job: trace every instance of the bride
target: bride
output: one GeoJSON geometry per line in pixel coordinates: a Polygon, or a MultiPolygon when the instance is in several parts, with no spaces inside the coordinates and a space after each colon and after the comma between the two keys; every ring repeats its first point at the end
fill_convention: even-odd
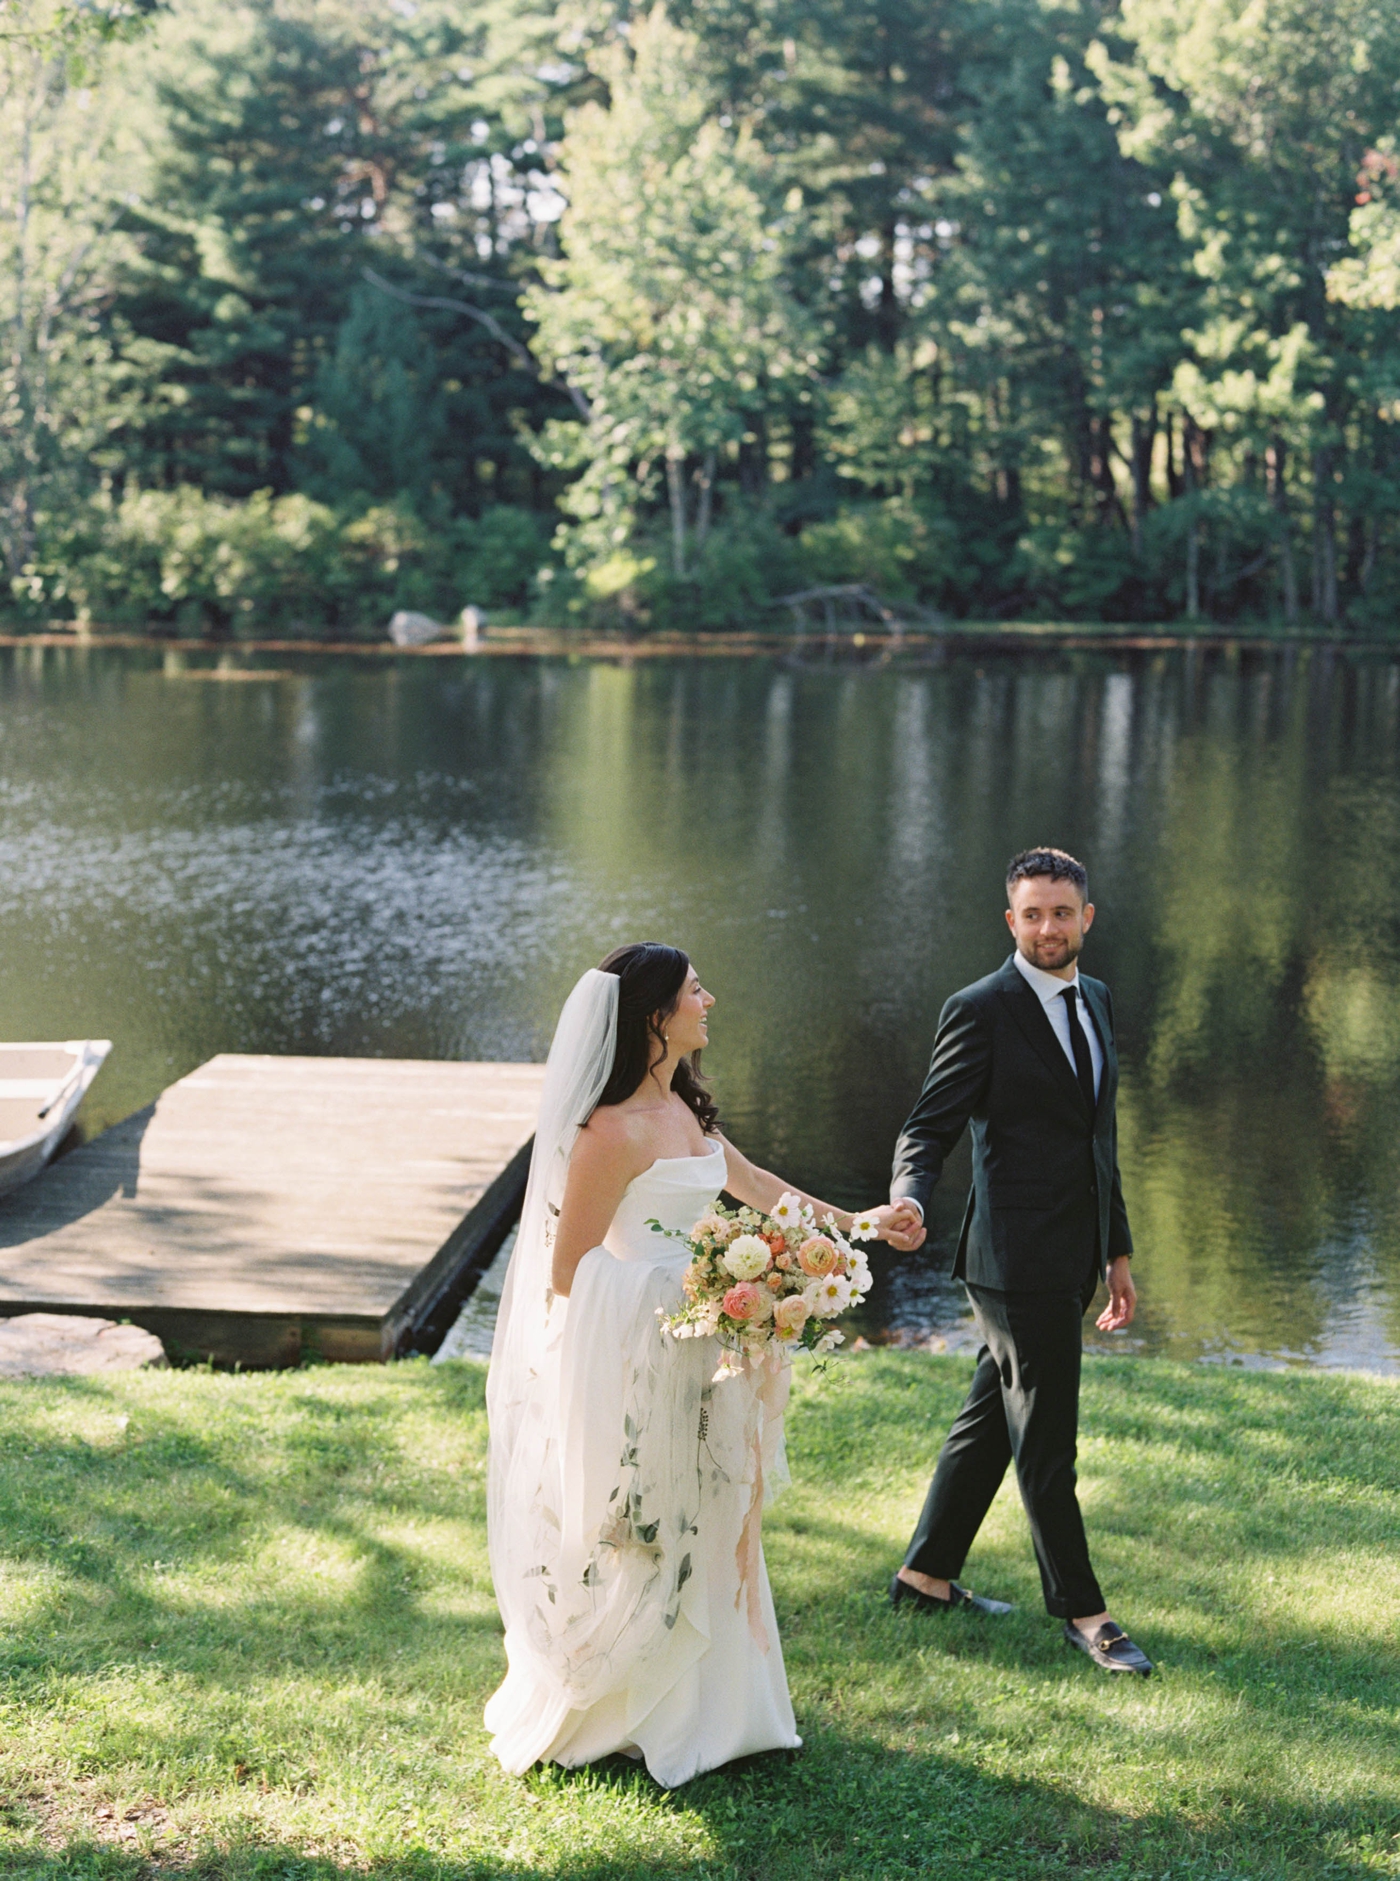
{"type": "MultiPolygon", "coordinates": [[[[722,1191],[767,1212],[785,1189],[725,1139],[697,1065],[713,1000],[680,950],[645,942],[616,950],[578,982],[565,1005],[549,1055],[524,1210],[502,1297],[487,1387],[490,1439],[488,1514],[490,1558],[510,1669],[484,1712],[497,1758],[516,1774],[543,1759],[574,1767],[619,1751],[638,1757],[668,1789],[742,1754],[799,1746],[759,1537],[762,1502],[784,1476],[781,1427],[789,1374],[759,1364],[715,1384],[716,1340],[665,1338],[658,1317],[678,1307],[689,1250],[652,1227],[687,1232],[722,1191]]],[[[851,1217],[805,1196],[844,1227],[851,1217]]],[[[897,1210],[873,1211],[887,1230],[897,1210]]]]}

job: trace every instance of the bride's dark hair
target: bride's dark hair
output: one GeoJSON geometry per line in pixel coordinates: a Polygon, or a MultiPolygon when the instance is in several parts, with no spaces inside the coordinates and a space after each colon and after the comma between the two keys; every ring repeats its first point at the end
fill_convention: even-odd
{"type": "MultiPolygon", "coordinates": [[[[657,942],[641,942],[614,949],[601,961],[599,970],[616,975],[620,982],[615,1054],[612,1070],[598,1101],[599,1106],[619,1104],[637,1091],[651,1066],[653,1046],[660,1046],[662,1065],[670,1054],[664,1034],[666,1022],[676,1009],[692,965],[686,953],[657,942]]],[[[678,1060],[670,1088],[689,1106],[706,1134],[712,1133],[718,1125],[718,1110],[699,1071],[699,1051],[678,1060]]]]}

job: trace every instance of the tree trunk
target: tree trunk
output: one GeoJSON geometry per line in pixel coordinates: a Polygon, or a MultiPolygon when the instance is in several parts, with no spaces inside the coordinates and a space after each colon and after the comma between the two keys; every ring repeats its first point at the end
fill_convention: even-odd
{"type": "Polygon", "coordinates": [[[1131,530],[1134,553],[1141,559],[1143,552],[1143,527],[1146,514],[1153,505],[1151,485],[1151,470],[1157,432],[1157,418],[1155,408],[1145,419],[1135,412],[1131,419],[1130,465],[1134,495],[1131,530]]]}
{"type": "Polygon", "coordinates": [[[1313,600],[1315,616],[1326,626],[1333,629],[1340,624],[1336,560],[1335,507],[1332,491],[1332,457],[1330,448],[1322,447],[1315,451],[1313,461],[1314,483],[1313,600]]]}
{"type": "Polygon", "coordinates": [[[1365,518],[1365,545],[1358,576],[1358,586],[1361,594],[1367,594],[1374,574],[1378,553],[1380,529],[1378,519],[1373,511],[1365,518]]]}
{"type": "Polygon", "coordinates": [[[684,579],[686,572],[686,518],[684,464],[682,456],[667,453],[667,482],[672,524],[672,573],[678,579],[684,579]]]}
{"type": "Polygon", "coordinates": [[[803,476],[810,476],[817,467],[817,420],[808,408],[792,413],[792,466],[790,474],[794,483],[801,483],[803,476]]]}
{"type": "Polygon", "coordinates": [[[1169,499],[1174,502],[1183,494],[1184,478],[1177,465],[1176,448],[1176,433],[1173,415],[1169,412],[1166,417],[1165,425],[1166,445],[1166,469],[1169,499]]]}
{"type": "Polygon", "coordinates": [[[1227,577],[1228,567],[1228,543],[1226,530],[1222,527],[1217,527],[1214,540],[1215,552],[1213,577],[1207,585],[1208,611],[1212,618],[1219,619],[1228,585],[1227,577]]]}
{"type": "Polygon", "coordinates": [[[1344,577],[1344,590],[1351,594],[1359,594],[1362,590],[1362,571],[1367,550],[1368,528],[1368,518],[1359,511],[1351,511],[1346,524],[1346,538],[1347,546],[1344,577]]]}
{"type": "Polygon", "coordinates": [[[1185,577],[1187,618],[1192,621],[1200,620],[1200,518],[1196,500],[1199,492],[1199,463],[1195,444],[1197,430],[1191,418],[1183,418],[1183,494],[1190,507],[1186,545],[1186,560],[1185,577]]]}
{"type": "Polygon", "coordinates": [[[881,231],[881,259],[880,292],[877,314],[877,332],[880,346],[886,353],[893,353],[898,340],[901,322],[901,311],[898,301],[894,276],[896,227],[891,219],[881,231]]]}
{"type": "Polygon", "coordinates": [[[1291,521],[1288,505],[1286,483],[1286,445],[1277,437],[1266,450],[1266,469],[1270,500],[1278,518],[1277,549],[1285,624],[1296,627],[1299,619],[1299,604],[1296,565],[1293,551],[1291,521]]]}
{"type": "Polygon", "coordinates": [[[1095,519],[1103,524],[1111,521],[1116,513],[1121,513],[1121,504],[1113,474],[1111,420],[1106,414],[1092,414],[1089,420],[1088,438],[1089,448],[1089,474],[1094,494],[1095,519]]]}
{"type": "Polygon", "coordinates": [[[1200,518],[1194,512],[1190,518],[1186,546],[1186,611],[1188,620],[1195,621],[1201,618],[1199,569],[1200,555],[1200,518]]]}
{"type": "Polygon", "coordinates": [[[695,533],[695,543],[697,555],[703,550],[711,526],[713,487],[716,470],[716,451],[711,449],[705,453],[697,479],[699,487],[695,533]]]}
{"type": "Polygon", "coordinates": [[[1184,493],[1192,504],[1186,554],[1187,566],[1186,577],[1188,617],[1194,620],[1201,618],[1200,561],[1203,521],[1200,511],[1200,496],[1209,485],[1211,436],[1188,415],[1184,415],[1182,427],[1184,493]]]}
{"type": "Polygon", "coordinates": [[[38,375],[28,334],[28,239],[32,202],[34,125],[48,91],[43,58],[37,52],[32,56],[29,94],[21,106],[22,120],[18,173],[14,178],[13,340],[11,350],[13,398],[13,430],[19,444],[17,467],[4,509],[9,515],[3,538],[4,557],[11,575],[18,575],[34,555],[36,536],[31,472],[36,468],[36,409],[38,402],[34,381],[38,375]]]}
{"type": "MultiPolygon", "coordinates": [[[[753,439],[745,438],[739,447],[739,476],[741,493],[747,498],[759,499],[764,495],[768,480],[768,436],[766,413],[759,411],[752,414],[749,424],[753,439]]],[[[814,424],[809,412],[794,414],[792,422],[792,452],[790,474],[795,482],[810,474],[815,465],[814,424]]]]}
{"type": "Polygon", "coordinates": [[[1092,500],[1094,489],[1093,464],[1093,423],[1082,384],[1074,383],[1073,447],[1076,469],[1071,498],[1071,515],[1075,527],[1082,526],[1086,520],[1086,495],[1092,500]]]}

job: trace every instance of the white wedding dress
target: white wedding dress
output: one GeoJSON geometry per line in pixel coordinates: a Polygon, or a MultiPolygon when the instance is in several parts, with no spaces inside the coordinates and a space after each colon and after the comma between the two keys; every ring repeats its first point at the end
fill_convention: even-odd
{"type": "Polygon", "coordinates": [[[712,1384],[720,1347],[713,1338],[677,1341],[661,1332],[657,1314],[680,1305],[687,1249],[647,1224],[686,1232],[723,1189],[725,1154],[718,1142],[704,1155],[660,1160],[629,1186],[604,1241],[578,1267],[571,1297],[548,1307],[548,1337],[534,1361],[534,1397],[502,1404],[495,1418],[512,1444],[511,1473],[502,1475],[493,1510],[492,1559],[506,1630],[509,1672],[485,1710],[495,1752],[506,1769],[520,1773],[542,1758],[573,1767],[619,1751],[641,1756],[653,1777],[668,1789],[741,1755],[799,1745],[761,1546],[761,1506],[783,1475],[782,1420],[789,1373],[761,1366],[712,1384]]]}

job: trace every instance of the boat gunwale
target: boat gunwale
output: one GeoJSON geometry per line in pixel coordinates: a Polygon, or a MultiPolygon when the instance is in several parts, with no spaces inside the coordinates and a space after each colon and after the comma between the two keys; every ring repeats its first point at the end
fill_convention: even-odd
{"type": "MultiPolygon", "coordinates": [[[[44,1144],[52,1136],[66,1128],[112,1049],[111,1039],[86,1038],[63,1041],[0,1041],[0,1054],[7,1050],[69,1051],[74,1055],[74,1064],[61,1078],[53,1080],[53,1095],[37,1129],[24,1136],[0,1141],[0,1176],[3,1176],[3,1165],[44,1144]],[[53,1116],[54,1105],[67,1091],[68,1097],[53,1116]]],[[[8,1191],[0,1189],[0,1199],[8,1191]]]]}

